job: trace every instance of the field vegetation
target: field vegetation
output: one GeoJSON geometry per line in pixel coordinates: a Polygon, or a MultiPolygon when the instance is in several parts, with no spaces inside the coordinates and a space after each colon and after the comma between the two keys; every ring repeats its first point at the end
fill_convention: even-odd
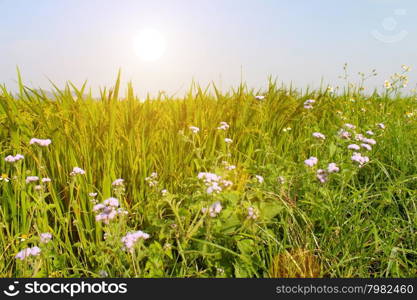
{"type": "Polygon", "coordinates": [[[227,92],[219,91],[213,83],[207,90],[194,83],[183,97],[161,95],[140,101],[129,83],[124,97],[120,96],[120,75],[112,89],[102,89],[99,97],[93,97],[84,85],[78,88],[69,82],[65,89],[54,88],[54,96],[25,86],[19,76],[19,92],[11,93],[5,85],[0,88],[0,273],[3,277],[415,277],[417,273],[417,102],[415,94],[400,93],[407,82],[408,66],[384,83],[384,90],[365,93],[365,74],[354,84],[345,77],[347,86],[300,90],[270,80],[266,90],[253,90],[242,84],[227,92]]]}

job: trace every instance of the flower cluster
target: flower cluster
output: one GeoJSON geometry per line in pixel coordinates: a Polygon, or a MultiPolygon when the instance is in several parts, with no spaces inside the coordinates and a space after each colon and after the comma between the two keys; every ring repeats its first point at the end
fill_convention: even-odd
{"type": "Polygon", "coordinates": [[[86,171],[78,167],[74,167],[71,173],[70,172],[70,176],[83,175],[85,175],[86,172],[84,172],[86,171]]]}
{"type": "Polygon", "coordinates": [[[322,169],[318,169],[316,172],[316,178],[322,183],[324,183],[328,181],[328,175],[331,173],[336,173],[340,170],[336,163],[330,163],[327,168],[327,170],[322,169]]]}
{"type": "Polygon", "coordinates": [[[262,95],[259,95],[255,96],[255,99],[258,100],[264,100],[265,98],[266,97],[262,95]]]}
{"type": "Polygon", "coordinates": [[[113,219],[118,215],[123,214],[127,214],[127,213],[124,209],[120,208],[119,207],[119,203],[118,199],[112,197],[103,201],[103,203],[96,204],[93,208],[93,211],[97,213],[96,217],[95,218],[97,222],[101,221],[105,223],[105,224],[109,224],[109,221],[113,219]]]}
{"type": "Polygon", "coordinates": [[[219,193],[222,191],[223,187],[228,187],[232,185],[233,184],[231,181],[222,179],[222,177],[212,173],[204,172],[200,172],[197,177],[203,180],[207,188],[206,191],[208,194],[215,193],[219,193]]]}
{"type": "Polygon", "coordinates": [[[326,89],[327,92],[331,94],[334,93],[334,89],[335,91],[334,87],[330,86],[329,85],[326,89]]]}
{"type": "Polygon", "coordinates": [[[27,182],[25,183],[29,183],[36,182],[40,179],[39,178],[38,176],[27,176],[25,181],[27,182]]]}
{"type": "Polygon", "coordinates": [[[218,201],[217,201],[208,208],[202,208],[202,213],[206,214],[204,213],[208,212],[210,216],[210,217],[214,218],[215,217],[219,214],[220,214],[221,210],[223,209],[221,203],[218,201]]]}
{"type": "Polygon", "coordinates": [[[330,173],[334,173],[339,172],[340,169],[339,168],[336,163],[329,163],[327,170],[330,173]]]}
{"type": "Polygon", "coordinates": [[[229,144],[233,142],[233,140],[229,138],[226,138],[224,139],[225,143],[229,144]]]}
{"type": "Polygon", "coordinates": [[[52,238],[52,234],[50,233],[41,233],[40,236],[40,242],[45,244],[50,242],[52,238]]]}
{"type": "Polygon", "coordinates": [[[395,73],[395,74],[391,76],[391,80],[385,80],[384,82],[384,86],[387,90],[395,88],[406,88],[408,84],[409,80],[408,81],[408,76],[401,74],[395,73]]]}
{"type": "Polygon", "coordinates": [[[349,146],[348,144],[348,149],[351,150],[360,150],[360,146],[359,146],[356,144],[350,144],[349,146]]]}
{"type": "Polygon", "coordinates": [[[339,134],[339,138],[340,137],[343,139],[350,139],[351,137],[351,133],[343,129],[340,129],[338,133],[339,134]]]}
{"type": "Polygon", "coordinates": [[[262,184],[264,182],[264,178],[263,177],[259,175],[255,175],[255,177],[258,182],[258,183],[262,184]]]}
{"type": "Polygon", "coordinates": [[[99,194],[95,192],[92,192],[87,195],[90,197],[90,202],[93,204],[97,204],[98,202],[96,198],[95,197],[99,194]]]}
{"type": "Polygon", "coordinates": [[[124,179],[120,178],[118,178],[112,182],[112,185],[113,191],[117,197],[122,197],[125,191],[125,183],[124,179]]]}
{"type": "Polygon", "coordinates": [[[33,247],[24,249],[17,253],[15,257],[16,259],[25,260],[27,257],[32,256],[37,256],[41,253],[41,249],[39,247],[35,246],[33,247]]]}
{"type": "Polygon", "coordinates": [[[216,128],[219,130],[225,130],[229,129],[230,126],[227,124],[229,123],[227,123],[223,121],[224,122],[220,122],[220,126],[216,128]]]}
{"type": "MultiPolygon", "coordinates": [[[[367,137],[363,134],[359,133],[355,133],[356,126],[349,124],[345,124],[345,127],[351,130],[353,133],[347,131],[342,128],[339,132],[339,137],[350,140],[354,133],[354,140],[360,143],[357,144],[355,143],[347,145],[347,149],[355,151],[351,157],[352,161],[357,163],[360,168],[370,161],[369,157],[364,155],[357,151],[364,149],[367,151],[372,151],[372,146],[377,144],[375,139],[367,137]]],[[[369,136],[376,135],[372,130],[367,130],[365,134],[369,136]]],[[[385,126],[382,122],[376,125],[381,129],[385,129],[385,126]]]]}
{"type": "Polygon", "coordinates": [[[189,129],[195,134],[197,134],[200,130],[200,128],[193,126],[189,126],[189,129]]]}
{"type": "Polygon", "coordinates": [[[356,126],[352,124],[348,123],[344,124],[345,127],[352,130],[356,128],[356,126]]]}
{"type": "Polygon", "coordinates": [[[316,176],[318,180],[322,183],[323,183],[327,182],[328,178],[327,172],[326,171],[322,169],[318,169],[316,173],[316,176]]]}
{"type": "Polygon", "coordinates": [[[354,152],[351,158],[352,160],[353,161],[358,163],[360,168],[366,163],[369,162],[369,157],[365,156],[362,156],[362,154],[357,152],[354,152]]]}
{"type": "Polygon", "coordinates": [[[247,219],[253,219],[253,220],[257,219],[257,215],[254,208],[252,207],[248,207],[248,214],[247,219]]]}
{"type": "Polygon", "coordinates": [[[158,174],[156,172],[152,172],[150,176],[145,178],[145,180],[151,188],[152,187],[157,186],[158,182],[156,179],[158,178],[158,174]]]}
{"type": "Polygon", "coordinates": [[[326,139],[325,135],[319,132],[315,132],[311,135],[314,137],[318,139],[324,140],[326,139]]]}
{"type": "Polygon", "coordinates": [[[145,240],[149,238],[151,236],[150,235],[144,232],[139,230],[140,231],[132,232],[133,233],[130,232],[125,235],[121,240],[124,245],[124,249],[130,251],[128,252],[133,252],[136,242],[140,240],[140,239],[145,240]]]}
{"type": "MultiPolygon", "coordinates": [[[[329,174],[339,172],[339,168],[336,163],[333,162],[328,164],[327,169],[317,169],[316,173],[316,177],[322,184],[328,181],[329,174]]],[[[309,167],[313,167],[318,164],[318,159],[313,156],[304,161],[304,164],[309,167]]],[[[345,139],[349,139],[351,136],[350,132],[343,129],[339,130],[339,136],[345,139]]],[[[319,132],[315,132],[311,135],[317,139],[326,140],[326,136],[319,132]]],[[[348,145],[348,149],[360,149],[359,145],[354,144],[348,145]]],[[[356,127],[353,125],[348,123],[344,126],[349,129],[353,129],[356,127]]],[[[311,105],[312,101],[308,103],[305,103],[305,105],[311,105]]]]}
{"type": "Polygon", "coordinates": [[[18,154],[14,156],[10,155],[6,156],[5,159],[6,162],[13,163],[24,159],[24,156],[20,154],[18,154]]]}
{"type": "Polygon", "coordinates": [[[231,171],[237,168],[235,167],[237,166],[229,164],[227,161],[223,161],[222,163],[224,166],[226,170],[231,171]]]}
{"type": "Polygon", "coordinates": [[[368,144],[363,143],[362,142],[361,147],[369,151],[373,150],[372,149],[372,146],[368,144]]]}
{"type": "Polygon", "coordinates": [[[34,145],[34,144],[44,147],[46,147],[50,145],[52,141],[49,139],[44,139],[32,138],[29,143],[31,144],[29,145],[34,145]]]}
{"type": "Polygon", "coordinates": [[[311,105],[315,103],[315,100],[311,99],[309,99],[305,101],[304,104],[304,108],[307,109],[313,109],[313,105],[311,105]]]}
{"type": "Polygon", "coordinates": [[[122,186],[124,185],[124,179],[120,178],[117,179],[112,182],[112,185],[113,187],[122,186]]]}
{"type": "Polygon", "coordinates": [[[305,165],[310,166],[308,167],[312,167],[318,163],[318,159],[315,157],[312,157],[308,158],[308,159],[304,161],[305,165]]]}

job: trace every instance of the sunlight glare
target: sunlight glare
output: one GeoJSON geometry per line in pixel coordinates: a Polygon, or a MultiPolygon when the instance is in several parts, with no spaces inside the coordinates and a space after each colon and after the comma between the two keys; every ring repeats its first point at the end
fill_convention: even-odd
{"type": "Polygon", "coordinates": [[[165,51],[166,45],[165,39],[163,35],[159,31],[155,29],[148,28],[143,30],[137,35],[133,37],[133,44],[135,53],[140,57],[143,61],[150,62],[156,61],[162,57],[165,51]]]}

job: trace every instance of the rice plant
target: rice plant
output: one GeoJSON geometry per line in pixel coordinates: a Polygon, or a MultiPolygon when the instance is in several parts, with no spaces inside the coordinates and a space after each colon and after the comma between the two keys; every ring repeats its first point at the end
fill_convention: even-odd
{"type": "Polygon", "coordinates": [[[385,91],[366,94],[362,86],[347,86],[344,90],[325,87],[314,90],[300,90],[270,81],[265,91],[250,90],[244,83],[227,92],[220,91],[215,85],[205,88],[194,84],[183,97],[160,96],[143,100],[136,96],[130,83],[124,97],[120,96],[120,73],[114,87],[102,90],[99,98],[86,91],[86,84],[79,88],[70,83],[64,89],[54,88],[53,95],[25,86],[19,74],[19,92],[14,94],[2,85],[0,95],[0,274],[4,277],[410,277],[417,276],[417,155],[417,103],[415,95],[401,95],[404,78],[397,77],[385,82],[385,91]]]}

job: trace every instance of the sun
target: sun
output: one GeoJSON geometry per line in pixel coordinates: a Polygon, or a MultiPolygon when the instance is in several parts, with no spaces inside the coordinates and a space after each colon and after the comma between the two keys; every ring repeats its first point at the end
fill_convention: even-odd
{"type": "Polygon", "coordinates": [[[166,42],[164,37],[162,33],[155,29],[148,28],[140,31],[137,35],[133,37],[133,45],[135,54],[139,56],[143,61],[147,62],[151,62],[159,60],[163,55],[165,51],[166,47],[166,42]]]}

